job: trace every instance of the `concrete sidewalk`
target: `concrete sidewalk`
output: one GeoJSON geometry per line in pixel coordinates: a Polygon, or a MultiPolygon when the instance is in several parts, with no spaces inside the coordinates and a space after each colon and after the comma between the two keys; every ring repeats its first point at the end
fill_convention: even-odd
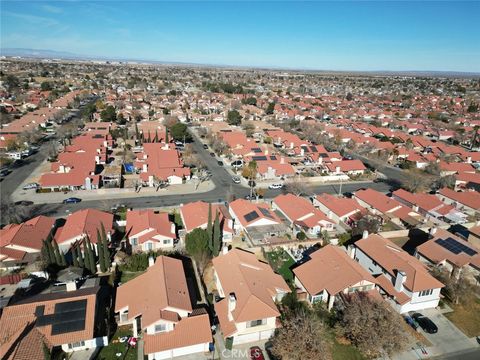
{"type": "Polygon", "coordinates": [[[190,183],[179,185],[171,185],[166,188],[156,191],[155,188],[145,187],[141,188],[137,193],[133,188],[123,189],[116,188],[112,189],[103,188],[96,190],[86,190],[70,191],[66,193],[62,192],[40,193],[36,193],[34,189],[28,190],[22,190],[23,184],[18,187],[11,196],[13,202],[25,200],[40,204],[45,203],[60,203],[65,199],[71,197],[77,197],[83,200],[106,200],[117,199],[120,204],[123,199],[151,196],[152,197],[158,197],[172,195],[184,195],[188,194],[208,192],[214,189],[216,185],[211,181],[206,181],[195,188],[195,184],[190,183]]]}

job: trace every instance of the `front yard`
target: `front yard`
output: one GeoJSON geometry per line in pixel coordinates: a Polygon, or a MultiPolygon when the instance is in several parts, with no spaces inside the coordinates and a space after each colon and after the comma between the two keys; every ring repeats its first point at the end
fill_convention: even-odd
{"type": "Polygon", "coordinates": [[[266,253],[266,257],[268,261],[272,267],[274,271],[281,275],[287,283],[292,284],[293,282],[293,273],[289,268],[296,263],[290,256],[287,252],[280,248],[276,249],[266,253]]]}
{"type": "Polygon", "coordinates": [[[457,305],[449,304],[454,311],[450,313],[444,315],[451,321],[463,332],[469,337],[479,336],[480,332],[480,299],[477,298],[464,305],[462,304],[457,305]]]}
{"type": "Polygon", "coordinates": [[[132,330],[130,326],[123,326],[118,328],[111,340],[108,346],[102,348],[97,356],[97,360],[107,360],[116,359],[133,360],[137,359],[137,349],[133,348],[127,347],[127,342],[120,342],[120,338],[132,336],[132,330]]]}

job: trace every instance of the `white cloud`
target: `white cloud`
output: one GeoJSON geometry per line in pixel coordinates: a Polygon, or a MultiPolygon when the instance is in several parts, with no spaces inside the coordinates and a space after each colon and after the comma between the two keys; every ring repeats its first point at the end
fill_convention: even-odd
{"type": "Polygon", "coordinates": [[[62,9],[58,7],[46,4],[44,5],[42,5],[41,8],[43,11],[54,14],[58,14],[63,13],[63,9],[62,9]]]}

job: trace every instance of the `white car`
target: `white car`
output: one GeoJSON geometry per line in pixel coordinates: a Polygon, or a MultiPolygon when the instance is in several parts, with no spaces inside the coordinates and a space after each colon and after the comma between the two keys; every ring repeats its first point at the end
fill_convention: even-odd
{"type": "Polygon", "coordinates": [[[279,189],[283,188],[283,184],[271,184],[270,186],[269,184],[269,189],[279,189]]]}
{"type": "Polygon", "coordinates": [[[232,177],[232,181],[236,184],[240,184],[241,182],[240,178],[238,177],[232,177]]]}
{"type": "Polygon", "coordinates": [[[37,183],[30,183],[26,184],[23,188],[23,190],[36,189],[38,188],[39,184],[37,183]]]}

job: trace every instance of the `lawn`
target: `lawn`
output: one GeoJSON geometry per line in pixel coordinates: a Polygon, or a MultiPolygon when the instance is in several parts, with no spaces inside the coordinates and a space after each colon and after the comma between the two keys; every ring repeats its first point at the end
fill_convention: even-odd
{"type": "Polygon", "coordinates": [[[144,273],[144,271],[132,272],[126,271],[122,271],[121,277],[120,278],[120,282],[123,284],[131,280],[144,273]]]}
{"type": "Polygon", "coordinates": [[[448,304],[453,308],[453,312],[444,315],[451,321],[463,332],[469,337],[479,336],[480,332],[480,299],[475,300],[470,302],[469,304],[465,305],[460,304],[458,305],[448,304]]]}
{"type": "Polygon", "coordinates": [[[137,359],[137,348],[131,348],[127,349],[126,343],[120,343],[118,338],[125,336],[132,336],[132,330],[130,326],[123,326],[118,328],[111,340],[108,346],[102,348],[97,356],[97,360],[109,360],[114,359],[133,360],[137,359]],[[120,354],[122,355],[118,358],[116,354],[120,354]]]}
{"type": "Polygon", "coordinates": [[[284,278],[287,283],[291,283],[293,280],[293,274],[290,268],[295,262],[283,249],[279,248],[267,253],[266,252],[266,256],[268,261],[272,267],[274,271],[278,273],[284,278]]]}
{"type": "Polygon", "coordinates": [[[366,359],[354,346],[340,343],[335,339],[334,340],[332,346],[333,360],[362,360],[366,359]]]}

